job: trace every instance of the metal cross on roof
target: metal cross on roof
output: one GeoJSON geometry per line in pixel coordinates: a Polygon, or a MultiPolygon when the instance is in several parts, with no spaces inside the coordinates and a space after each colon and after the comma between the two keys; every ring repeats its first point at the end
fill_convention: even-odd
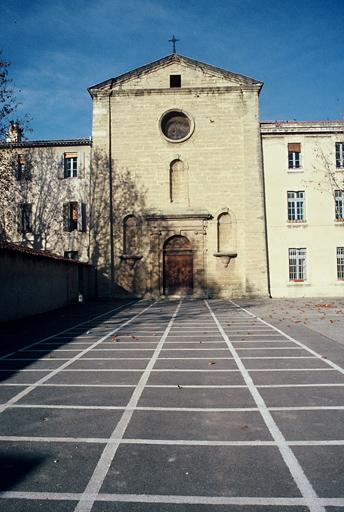
{"type": "Polygon", "coordinates": [[[178,41],[180,41],[178,38],[177,40],[174,34],[171,39],[168,41],[171,42],[173,45],[173,53],[176,53],[176,44],[174,44],[178,41]]]}

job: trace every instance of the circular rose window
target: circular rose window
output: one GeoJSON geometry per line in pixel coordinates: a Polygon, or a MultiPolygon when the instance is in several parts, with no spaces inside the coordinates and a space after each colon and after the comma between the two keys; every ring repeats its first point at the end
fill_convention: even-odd
{"type": "Polygon", "coordinates": [[[160,121],[160,127],[162,132],[166,139],[172,142],[181,142],[185,140],[192,134],[193,128],[193,122],[187,114],[182,111],[178,110],[172,110],[165,113],[162,117],[160,121]]]}

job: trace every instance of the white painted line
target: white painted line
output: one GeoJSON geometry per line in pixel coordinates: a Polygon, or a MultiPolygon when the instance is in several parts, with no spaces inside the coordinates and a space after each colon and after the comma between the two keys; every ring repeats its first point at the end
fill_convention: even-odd
{"type": "MultiPolygon", "coordinates": [[[[236,344],[240,343],[247,344],[249,343],[250,345],[254,344],[269,343],[275,343],[275,344],[279,343],[284,344],[291,343],[291,342],[284,340],[278,339],[274,339],[276,340],[234,340],[232,341],[233,345],[236,344]]],[[[285,348],[292,348],[292,345],[287,345],[289,346],[285,348]]],[[[257,347],[250,347],[253,349],[259,348],[257,347]]],[[[277,347],[275,348],[279,348],[281,347],[277,347]]]]}
{"type": "Polygon", "coordinates": [[[181,407],[157,407],[139,406],[130,408],[127,406],[98,406],[76,405],[69,405],[51,404],[47,405],[43,404],[15,404],[9,408],[42,409],[48,408],[51,409],[55,409],[98,410],[122,410],[129,409],[133,411],[160,411],[195,412],[237,412],[258,411],[258,407],[236,408],[203,408],[181,407]]]}
{"type": "Polygon", "coordinates": [[[308,479],[293,452],[288,445],[285,438],[277,425],[266,404],[254,383],[250,375],[241,360],[219,321],[209,305],[208,301],[205,301],[211,315],[228,347],[236,362],[258,408],[272,437],[277,443],[280,453],[304,499],[311,512],[325,512],[325,509],[319,504],[317,495],[311,483],[308,479]]]}
{"type": "Polygon", "coordinates": [[[195,361],[202,360],[200,361],[206,360],[210,361],[217,360],[233,360],[233,358],[231,357],[211,357],[213,356],[205,357],[191,357],[186,356],[182,357],[159,357],[159,361],[162,360],[170,360],[168,361],[181,360],[187,361],[192,360],[190,361],[197,360],[195,361]]]}
{"type": "Polygon", "coordinates": [[[98,406],[76,405],[71,405],[49,404],[14,404],[8,408],[14,409],[18,409],[22,408],[27,409],[60,409],[81,410],[124,410],[126,406],[98,406]]]}
{"type": "Polygon", "coordinates": [[[259,360],[264,359],[262,360],[279,359],[318,359],[314,356],[248,356],[246,357],[241,357],[241,360],[249,360],[253,359],[254,360],[258,359],[259,360]]]}
{"type": "MultiPolygon", "coordinates": [[[[219,505],[236,506],[283,506],[287,507],[294,506],[306,506],[308,502],[303,498],[271,497],[228,497],[206,496],[161,495],[119,494],[109,494],[101,493],[96,496],[92,495],[86,495],[92,500],[103,502],[153,503],[170,504],[219,505]]],[[[78,501],[82,495],[81,493],[65,493],[43,492],[17,491],[5,491],[0,495],[0,499],[15,499],[34,500],[57,501],[78,501]]],[[[322,506],[344,506],[344,498],[339,497],[337,498],[319,498],[318,501],[322,506]]]]}
{"type": "Polygon", "coordinates": [[[344,444],[344,440],[310,440],[308,441],[290,441],[287,443],[291,446],[343,446],[344,444]]]}
{"type": "MultiPolygon", "coordinates": [[[[77,387],[84,388],[82,387],[91,388],[135,388],[137,384],[69,384],[49,384],[38,384],[37,387],[77,387]]],[[[257,388],[288,388],[301,387],[299,388],[308,387],[344,387],[344,382],[342,383],[322,383],[300,384],[272,384],[256,385],[257,388]]],[[[193,388],[197,389],[202,388],[206,389],[209,388],[247,388],[247,385],[220,385],[222,384],[197,385],[183,384],[181,388],[193,388]]],[[[178,384],[147,384],[145,388],[176,388],[178,384]]],[[[0,387],[5,386],[19,387],[28,386],[33,383],[11,383],[1,382],[0,387]]]]}
{"type": "MultiPolygon", "coordinates": [[[[38,387],[64,387],[68,388],[73,387],[77,387],[84,388],[82,387],[90,388],[96,387],[103,388],[135,388],[137,384],[88,384],[90,383],[84,384],[74,384],[66,383],[62,384],[58,383],[51,383],[47,383],[39,384],[35,385],[38,387]]],[[[0,382],[0,386],[20,386],[22,387],[26,385],[28,386],[33,383],[6,383],[0,382]]]]}
{"type": "MultiPolygon", "coordinates": [[[[228,351],[228,349],[226,348],[213,348],[215,349],[209,348],[163,348],[162,351],[192,351],[190,352],[199,351],[208,351],[212,350],[221,351],[228,351]]],[[[165,346],[167,343],[166,341],[165,346]]]]}
{"type": "MultiPolygon", "coordinates": [[[[0,414],[9,407],[15,403],[35,389],[38,384],[43,384],[51,378],[56,375],[62,371],[85,354],[110,336],[114,334],[122,327],[130,323],[131,319],[129,319],[120,326],[116,328],[89,347],[83,350],[83,351],[76,355],[68,361],[64,363],[59,367],[50,372],[35,383],[29,386],[13,397],[5,403],[0,405],[0,414]]],[[[136,318],[151,308],[155,303],[148,306],[131,318],[133,319],[136,318]]]]}
{"type": "Polygon", "coordinates": [[[343,387],[344,383],[325,383],[327,384],[321,383],[313,383],[309,384],[278,384],[260,385],[256,385],[257,388],[281,388],[300,387],[300,388],[307,387],[343,387]]]}
{"type": "Polygon", "coordinates": [[[322,355],[311,349],[304,344],[295,339],[276,327],[250,312],[244,308],[232,301],[230,302],[238,308],[247,313],[248,315],[253,316],[260,322],[265,325],[273,329],[273,330],[299,346],[310,353],[317,357],[322,361],[336,370],[343,374],[344,374],[344,369],[335,363],[326,358],[322,357],[322,355]]]}
{"type": "MultiPolygon", "coordinates": [[[[201,412],[236,412],[259,411],[258,407],[230,408],[231,407],[223,408],[202,408],[180,407],[145,407],[141,406],[132,408],[133,411],[137,410],[152,411],[165,411],[192,412],[196,411],[201,412]]],[[[92,406],[80,405],[40,404],[15,404],[8,408],[43,409],[47,408],[52,409],[101,410],[123,410],[128,407],[122,406],[92,406]]],[[[344,406],[301,406],[297,407],[268,407],[268,410],[273,411],[301,411],[314,410],[318,411],[335,410],[344,410],[344,406]]]]}
{"type": "MultiPolygon", "coordinates": [[[[121,418],[110,437],[112,439],[121,439],[124,435],[133,414],[133,407],[136,407],[145,387],[164,343],[169,334],[182,303],[180,300],[171,318],[166,329],[159,342],[150,361],[141,377],[137,386],[133,393],[121,418]]],[[[75,512],[90,512],[96,499],[90,500],[87,495],[91,494],[95,495],[99,494],[102,485],[113,460],[118,449],[119,443],[111,443],[109,442],[104,449],[95,469],[80,500],[75,508],[75,512]]]]}
{"type": "Polygon", "coordinates": [[[313,410],[344,410],[344,406],[294,406],[296,407],[290,406],[292,407],[269,407],[270,412],[271,411],[294,411],[313,410]]]}
{"type": "MultiPolygon", "coordinates": [[[[82,437],[75,437],[23,436],[0,436],[0,442],[23,442],[68,443],[113,444],[136,445],[159,445],[182,446],[250,446],[254,447],[259,446],[277,446],[278,442],[274,441],[253,440],[254,441],[198,440],[153,439],[145,438],[140,439],[120,438],[104,438],[82,437]]],[[[344,446],[344,440],[302,440],[300,441],[288,441],[288,446],[344,446]]]]}
{"type": "MultiPolygon", "coordinates": [[[[85,498],[98,502],[121,502],[175,504],[236,505],[289,506],[305,505],[305,500],[302,498],[290,498],[280,497],[282,498],[260,497],[255,498],[247,497],[230,497],[196,496],[162,495],[116,494],[106,494],[102,493],[95,495],[91,494],[85,495],[85,498]]],[[[0,499],[13,499],[58,501],[77,501],[83,496],[79,493],[68,493],[36,492],[5,491],[0,495],[0,499]]],[[[344,499],[336,498],[336,502],[329,498],[321,499],[321,503],[325,505],[329,503],[337,505],[340,503],[344,503],[344,499]]]]}
{"type": "Polygon", "coordinates": [[[269,369],[271,368],[254,369],[250,369],[246,368],[247,371],[254,372],[265,372],[263,371],[270,372],[287,372],[292,371],[290,372],[297,371],[307,372],[314,371],[334,371],[334,369],[332,368],[326,368],[321,367],[317,368],[277,368],[269,369]]]}
{"type": "Polygon", "coordinates": [[[236,348],[237,351],[250,350],[262,350],[266,351],[271,350],[303,350],[302,347],[265,347],[249,348],[243,347],[245,348],[236,348]]]}
{"type": "Polygon", "coordinates": [[[241,370],[233,369],[157,369],[153,368],[152,372],[238,372],[241,370]]]}
{"type": "Polygon", "coordinates": [[[36,442],[43,443],[41,442],[50,443],[55,443],[59,442],[64,443],[93,443],[104,444],[110,441],[106,438],[76,437],[77,438],[69,437],[48,437],[18,436],[0,436],[0,442],[36,442]]]}

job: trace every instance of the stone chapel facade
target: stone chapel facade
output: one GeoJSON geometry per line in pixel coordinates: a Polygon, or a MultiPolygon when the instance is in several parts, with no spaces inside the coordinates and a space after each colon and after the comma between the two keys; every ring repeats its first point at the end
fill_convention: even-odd
{"type": "Polygon", "coordinates": [[[264,296],[268,294],[264,200],[258,98],[262,83],[176,54],[172,54],[155,62],[89,88],[93,103],[93,119],[92,140],[94,190],[101,191],[95,201],[99,208],[108,206],[111,212],[107,229],[101,229],[101,236],[95,230],[90,245],[97,246],[97,265],[103,274],[100,284],[104,291],[114,283],[141,296],[152,297],[184,293],[196,296],[264,296]]]}

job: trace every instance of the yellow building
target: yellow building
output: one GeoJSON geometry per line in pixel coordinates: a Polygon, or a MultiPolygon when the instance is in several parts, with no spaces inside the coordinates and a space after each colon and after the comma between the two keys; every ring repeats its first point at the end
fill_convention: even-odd
{"type": "Polygon", "coordinates": [[[343,296],[344,292],[344,121],[330,121],[308,122],[281,121],[277,122],[261,123],[261,133],[263,145],[267,224],[269,255],[269,269],[271,285],[271,296],[279,297],[343,296]]]}

